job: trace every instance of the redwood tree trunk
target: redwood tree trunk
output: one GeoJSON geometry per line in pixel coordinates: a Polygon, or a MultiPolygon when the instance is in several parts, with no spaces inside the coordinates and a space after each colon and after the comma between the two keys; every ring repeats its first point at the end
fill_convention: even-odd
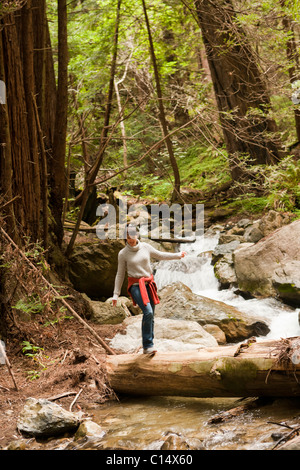
{"type": "Polygon", "coordinates": [[[35,239],[39,231],[39,212],[36,205],[38,200],[35,193],[40,189],[35,187],[35,162],[32,160],[30,135],[28,127],[34,125],[28,118],[28,113],[25,92],[25,88],[23,76],[23,68],[18,31],[20,27],[20,23],[16,24],[15,18],[14,14],[10,14],[2,20],[3,26],[2,34],[3,54],[3,65],[5,73],[5,79],[7,90],[7,112],[9,123],[9,134],[6,138],[11,145],[11,159],[13,172],[12,179],[6,184],[11,184],[12,195],[18,197],[14,204],[14,212],[17,219],[18,223],[22,228],[22,235],[27,235],[35,239]]]}
{"type": "MultiPolygon", "coordinates": [[[[39,221],[41,201],[40,190],[40,177],[39,154],[37,131],[35,120],[35,115],[32,97],[36,94],[35,93],[34,59],[33,61],[34,51],[33,29],[31,0],[27,0],[27,2],[23,9],[21,18],[22,22],[21,28],[22,38],[23,70],[25,98],[27,110],[29,141],[30,150],[32,165],[33,185],[35,189],[34,194],[35,199],[33,209],[35,212],[35,219],[39,221]]],[[[34,236],[35,240],[40,238],[40,229],[39,224],[36,224],[34,236]]]]}
{"type": "Polygon", "coordinates": [[[7,94],[6,104],[0,106],[0,184],[6,216],[5,221],[6,229],[14,240],[21,245],[24,234],[34,241],[40,238],[42,225],[41,221],[44,220],[43,237],[47,248],[47,223],[48,211],[46,194],[49,189],[47,185],[47,167],[45,147],[49,154],[52,144],[52,140],[54,117],[52,112],[56,94],[53,65],[45,7],[45,0],[28,0],[22,9],[18,7],[18,12],[11,12],[0,19],[0,80],[5,81],[7,94]]]}
{"type": "Polygon", "coordinates": [[[270,100],[266,83],[258,65],[257,60],[244,31],[236,20],[234,9],[230,0],[214,0],[209,2],[205,0],[195,0],[195,5],[202,33],[209,65],[226,145],[228,153],[231,158],[231,170],[233,179],[237,180],[243,178],[243,172],[239,164],[241,155],[250,155],[252,164],[271,164],[280,158],[280,144],[274,137],[277,129],[275,121],[269,117],[270,100]]]}

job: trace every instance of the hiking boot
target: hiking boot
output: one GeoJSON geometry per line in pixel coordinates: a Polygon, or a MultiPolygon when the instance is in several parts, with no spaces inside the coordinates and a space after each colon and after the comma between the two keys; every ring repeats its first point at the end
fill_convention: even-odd
{"type": "Polygon", "coordinates": [[[154,348],[154,347],[148,347],[150,348],[143,349],[143,354],[154,354],[158,351],[155,349],[154,348]]]}

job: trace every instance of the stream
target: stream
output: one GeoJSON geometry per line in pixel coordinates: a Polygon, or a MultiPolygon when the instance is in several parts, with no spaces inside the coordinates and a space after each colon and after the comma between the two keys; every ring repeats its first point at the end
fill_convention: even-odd
{"type": "MultiPolygon", "coordinates": [[[[286,422],[290,425],[299,422],[300,399],[277,399],[262,407],[252,410],[221,424],[208,424],[208,420],[215,414],[241,404],[237,398],[213,398],[153,397],[122,397],[119,402],[110,402],[90,410],[92,417],[106,432],[101,444],[102,449],[155,450],[160,448],[168,435],[173,434],[181,437],[192,449],[221,450],[260,450],[271,449],[285,429],[276,423],[286,422]]],[[[194,243],[182,244],[179,249],[187,252],[186,257],[179,261],[161,261],[156,265],[155,279],[159,289],[172,282],[180,281],[190,287],[194,293],[227,303],[250,315],[260,315],[269,325],[270,331],[267,337],[257,338],[258,341],[267,338],[277,339],[300,335],[300,328],[298,320],[299,309],[293,309],[272,298],[260,300],[256,299],[246,300],[231,289],[219,290],[219,284],[214,274],[210,253],[217,246],[219,234],[215,234],[197,239],[194,243]]]]}

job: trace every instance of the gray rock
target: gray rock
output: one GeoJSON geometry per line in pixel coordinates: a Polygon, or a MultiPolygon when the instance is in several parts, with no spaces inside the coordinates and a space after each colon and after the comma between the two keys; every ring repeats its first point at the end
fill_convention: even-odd
{"type": "Polygon", "coordinates": [[[258,223],[248,226],[247,227],[244,234],[244,238],[245,242],[257,243],[260,240],[264,237],[264,235],[262,231],[260,229],[258,225],[258,223]]]}
{"type": "Polygon", "coordinates": [[[122,323],[128,315],[127,311],[120,305],[113,306],[106,302],[96,301],[90,301],[92,308],[93,312],[91,317],[91,321],[98,324],[113,324],[111,325],[122,323]]]}
{"type": "Polygon", "coordinates": [[[232,285],[237,285],[237,280],[233,260],[233,254],[231,253],[225,255],[216,262],[214,266],[214,271],[216,276],[219,281],[222,288],[227,288],[232,285]]]}
{"type": "Polygon", "coordinates": [[[206,324],[216,324],[225,334],[228,342],[237,342],[252,336],[266,335],[269,331],[268,325],[258,317],[254,319],[241,312],[236,308],[225,303],[204,297],[193,293],[187,286],[180,282],[176,282],[163,288],[159,291],[160,303],[156,307],[156,317],[160,316],[165,318],[189,320],[198,322],[202,326],[206,324]]]}
{"type": "Polygon", "coordinates": [[[290,222],[290,216],[287,215],[273,210],[271,210],[257,222],[260,230],[263,234],[264,237],[269,235],[290,222]]]}
{"type": "Polygon", "coordinates": [[[96,440],[103,438],[105,434],[105,431],[98,424],[91,420],[84,420],[80,425],[76,432],[74,439],[76,440],[86,437],[84,438],[93,439],[98,439],[96,440]]]}
{"type": "MultiPolygon", "coordinates": [[[[118,256],[119,251],[124,247],[124,240],[114,240],[102,241],[99,240],[92,243],[87,243],[76,245],[72,254],[69,259],[69,265],[68,272],[70,280],[76,290],[82,293],[86,293],[92,299],[102,299],[110,297],[113,292],[115,278],[117,270],[118,256]]],[[[126,295],[126,289],[127,283],[125,279],[122,291],[122,295],[126,295]]]]}
{"type": "MultiPolygon", "coordinates": [[[[155,347],[160,351],[172,351],[195,350],[204,347],[216,347],[218,344],[215,338],[196,322],[192,321],[178,320],[155,317],[154,329],[155,331],[155,347]]],[[[110,342],[110,346],[115,350],[121,351],[125,353],[133,353],[141,348],[141,331],[142,315],[138,315],[134,317],[128,318],[124,321],[125,333],[117,334],[110,342]]]]}
{"type": "Polygon", "coordinates": [[[280,267],[276,269],[273,278],[273,285],[279,297],[286,302],[297,307],[300,307],[300,261],[295,260],[291,260],[290,263],[280,267]]]}
{"type": "Polygon", "coordinates": [[[240,229],[241,227],[244,228],[251,224],[252,223],[250,219],[242,219],[238,221],[237,224],[237,225],[240,229]]]}
{"type": "Polygon", "coordinates": [[[80,420],[76,414],[65,410],[57,404],[45,399],[28,398],[17,422],[17,427],[20,432],[36,437],[46,437],[60,435],[66,432],[75,432],[80,424],[80,420]]]}
{"type": "Polygon", "coordinates": [[[226,338],[225,334],[217,325],[211,324],[206,324],[202,326],[205,330],[206,331],[214,337],[220,346],[221,345],[226,344],[226,338]]]}
{"type": "Polygon", "coordinates": [[[233,253],[237,248],[240,245],[241,241],[239,240],[234,240],[228,243],[222,244],[217,245],[213,252],[212,253],[212,260],[213,264],[215,263],[224,256],[224,255],[233,253]]]}
{"type": "Polygon", "coordinates": [[[257,297],[267,297],[279,295],[283,299],[292,300],[296,305],[300,305],[300,272],[299,268],[300,256],[300,221],[298,220],[277,230],[267,237],[252,245],[242,245],[233,253],[234,265],[239,289],[243,292],[248,292],[257,297]]]}

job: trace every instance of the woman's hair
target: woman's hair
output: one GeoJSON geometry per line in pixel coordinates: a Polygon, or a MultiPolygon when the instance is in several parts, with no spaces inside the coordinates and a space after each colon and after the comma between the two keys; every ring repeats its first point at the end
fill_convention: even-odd
{"type": "Polygon", "coordinates": [[[124,233],[124,238],[127,239],[128,235],[130,238],[134,238],[136,235],[138,238],[139,234],[139,230],[138,226],[135,225],[131,223],[128,223],[125,228],[124,233]]]}

